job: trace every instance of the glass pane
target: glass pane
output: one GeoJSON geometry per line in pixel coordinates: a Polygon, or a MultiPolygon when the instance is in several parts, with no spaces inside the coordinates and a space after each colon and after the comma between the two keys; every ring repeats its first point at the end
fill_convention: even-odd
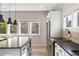
{"type": "Polygon", "coordinates": [[[28,32],[28,23],[26,22],[27,23],[23,23],[25,22],[21,23],[21,34],[27,34],[28,32]]]}
{"type": "Polygon", "coordinates": [[[79,11],[77,14],[77,24],[79,27],[79,11]]]}
{"type": "Polygon", "coordinates": [[[11,33],[14,34],[12,33],[16,34],[17,32],[17,25],[13,25],[13,23],[10,27],[10,33],[11,33]]]}
{"type": "Polygon", "coordinates": [[[66,27],[71,27],[71,17],[67,17],[66,20],[66,27]]]}
{"type": "Polygon", "coordinates": [[[2,24],[0,24],[0,33],[2,33],[2,24]]]}
{"type": "Polygon", "coordinates": [[[38,34],[39,32],[39,23],[32,23],[32,34],[38,34]]]}
{"type": "Polygon", "coordinates": [[[6,33],[6,23],[4,22],[5,23],[0,23],[0,33],[2,34],[6,33]]]}

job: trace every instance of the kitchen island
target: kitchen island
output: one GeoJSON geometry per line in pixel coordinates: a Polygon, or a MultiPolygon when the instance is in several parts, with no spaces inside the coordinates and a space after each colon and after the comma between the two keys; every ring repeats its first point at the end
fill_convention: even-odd
{"type": "Polygon", "coordinates": [[[0,40],[0,56],[27,56],[31,54],[31,39],[28,37],[11,37],[9,38],[5,38],[7,39],[0,40]]]}

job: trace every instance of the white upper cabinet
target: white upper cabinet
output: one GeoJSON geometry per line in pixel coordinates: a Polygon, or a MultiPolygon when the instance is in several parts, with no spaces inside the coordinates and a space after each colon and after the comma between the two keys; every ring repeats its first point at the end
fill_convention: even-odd
{"type": "Polygon", "coordinates": [[[62,20],[61,15],[62,17],[62,12],[60,11],[49,11],[48,16],[47,16],[49,19],[51,24],[50,25],[50,36],[53,37],[61,37],[62,24],[62,20]]]}
{"type": "Polygon", "coordinates": [[[1,6],[1,11],[15,11],[15,7],[16,7],[14,3],[9,3],[11,4],[7,3],[2,3],[1,6]]]}

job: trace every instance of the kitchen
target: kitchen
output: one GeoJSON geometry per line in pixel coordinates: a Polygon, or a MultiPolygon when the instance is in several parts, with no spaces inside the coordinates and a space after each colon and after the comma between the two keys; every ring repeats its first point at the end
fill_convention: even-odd
{"type": "Polygon", "coordinates": [[[77,3],[0,3],[0,53],[1,51],[0,56],[78,56],[79,54],[79,47],[78,49],[79,41],[78,36],[79,32],[78,34],[79,18],[78,20],[79,16],[79,6],[78,8],[79,4],[77,3]]]}

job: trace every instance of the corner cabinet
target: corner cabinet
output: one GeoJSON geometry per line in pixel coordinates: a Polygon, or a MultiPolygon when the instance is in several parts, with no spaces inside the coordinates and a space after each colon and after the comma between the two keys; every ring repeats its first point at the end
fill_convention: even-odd
{"type": "Polygon", "coordinates": [[[62,15],[62,12],[60,11],[49,11],[48,16],[47,14],[48,19],[50,22],[50,37],[61,37],[62,24],[62,17],[61,19],[62,15]]]}

